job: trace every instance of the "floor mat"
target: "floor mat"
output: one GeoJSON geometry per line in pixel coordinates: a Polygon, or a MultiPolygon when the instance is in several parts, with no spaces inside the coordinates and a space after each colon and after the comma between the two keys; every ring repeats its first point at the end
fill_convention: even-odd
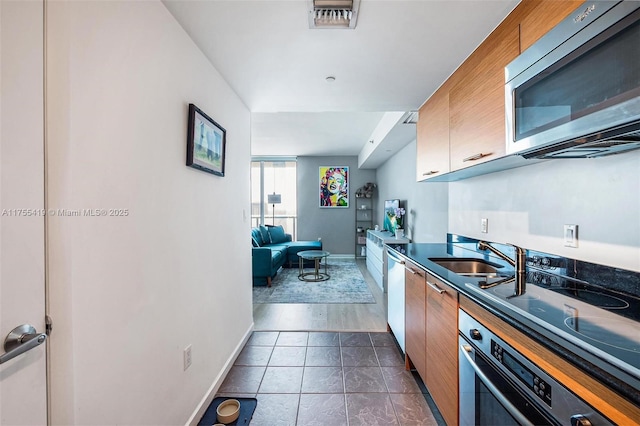
{"type": "Polygon", "coordinates": [[[237,399],[240,403],[240,411],[238,419],[232,423],[228,423],[225,425],[249,425],[257,404],[257,398],[240,398],[220,397],[216,397],[211,403],[197,426],[209,426],[218,423],[216,409],[224,401],[230,399],[237,399]]]}

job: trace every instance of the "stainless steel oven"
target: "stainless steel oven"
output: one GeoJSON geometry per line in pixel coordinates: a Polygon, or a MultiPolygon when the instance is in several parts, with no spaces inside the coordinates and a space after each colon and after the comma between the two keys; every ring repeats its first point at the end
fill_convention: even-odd
{"type": "Polygon", "coordinates": [[[519,154],[526,158],[584,158],[601,156],[640,148],[640,42],[640,1],[591,1],[584,4],[506,67],[505,105],[506,111],[507,152],[519,154]]]}
{"type": "Polygon", "coordinates": [[[491,332],[466,312],[459,310],[459,376],[460,394],[459,417],[461,425],[552,425],[593,426],[613,424],[575,395],[491,332]]]}

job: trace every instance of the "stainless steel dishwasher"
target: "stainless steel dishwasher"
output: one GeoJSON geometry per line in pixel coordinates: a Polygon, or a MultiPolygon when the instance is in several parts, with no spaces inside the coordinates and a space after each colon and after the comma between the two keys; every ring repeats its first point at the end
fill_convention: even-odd
{"type": "Polygon", "coordinates": [[[405,351],[405,261],[391,250],[387,248],[387,298],[388,305],[387,310],[387,322],[397,341],[404,354],[405,351]]]}

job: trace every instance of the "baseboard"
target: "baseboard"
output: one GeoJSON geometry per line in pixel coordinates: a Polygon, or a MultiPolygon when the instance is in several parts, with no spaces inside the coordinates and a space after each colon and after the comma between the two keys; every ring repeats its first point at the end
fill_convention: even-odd
{"type": "Polygon", "coordinates": [[[252,333],[254,328],[254,323],[252,322],[242,339],[238,344],[220,372],[215,379],[203,398],[197,406],[194,412],[188,420],[185,426],[196,426],[213,400],[225,378],[234,364],[235,361],[246,344],[252,333]]]}

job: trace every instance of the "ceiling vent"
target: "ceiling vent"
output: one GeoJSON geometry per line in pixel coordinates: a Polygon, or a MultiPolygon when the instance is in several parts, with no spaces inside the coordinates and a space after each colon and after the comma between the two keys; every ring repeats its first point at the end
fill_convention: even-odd
{"type": "Polygon", "coordinates": [[[418,120],[418,112],[416,111],[410,111],[406,113],[405,114],[403,118],[402,121],[403,124],[417,124],[418,120]]]}
{"type": "Polygon", "coordinates": [[[307,0],[308,6],[309,25],[310,29],[323,28],[354,29],[356,25],[360,0],[307,0]]]}

